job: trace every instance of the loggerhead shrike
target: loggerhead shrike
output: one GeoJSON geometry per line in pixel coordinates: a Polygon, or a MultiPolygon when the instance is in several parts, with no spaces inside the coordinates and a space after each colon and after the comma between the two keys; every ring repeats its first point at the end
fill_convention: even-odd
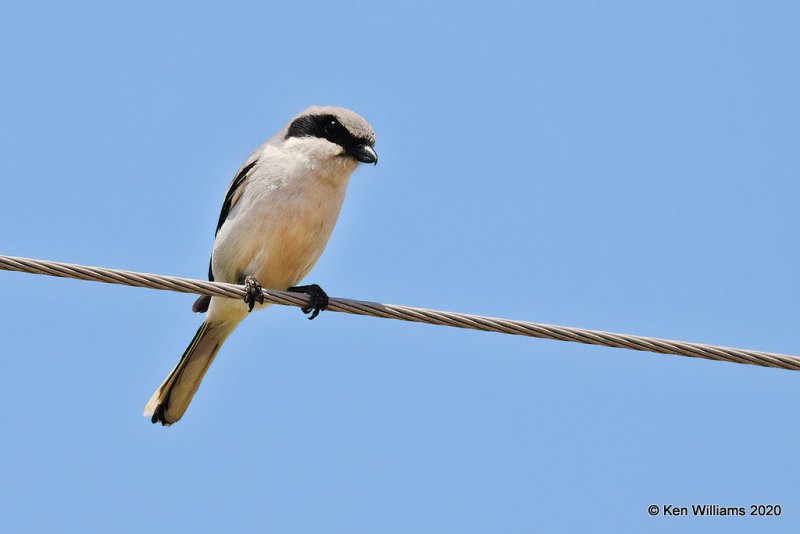
{"type": "Polygon", "coordinates": [[[350,176],[360,162],[376,164],[378,157],[374,150],[375,136],[370,124],[362,117],[351,110],[335,107],[314,106],[300,113],[283,129],[253,152],[238,171],[227,191],[217,226],[208,274],[211,281],[245,284],[247,293],[244,302],[228,298],[202,296],[193,304],[193,312],[206,312],[205,319],[176,366],[148,401],[143,414],[154,422],[170,426],[182,417],[223,342],[255,306],[264,307],[261,287],[305,293],[310,296],[313,306],[302,310],[312,319],[328,306],[328,296],[318,285],[296,286],[318,261],[337,220],[350,176]]]}

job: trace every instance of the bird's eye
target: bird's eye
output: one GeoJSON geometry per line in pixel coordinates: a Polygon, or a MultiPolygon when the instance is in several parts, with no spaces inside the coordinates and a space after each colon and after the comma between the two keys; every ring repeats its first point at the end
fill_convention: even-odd
{"type": "Polygon", "coordinates": [[[323,129],[327,135],[331,136],[340,131],[341,127],[340,123],[336,119],[332,119],[327,121],[323,127],[323,129]]]}

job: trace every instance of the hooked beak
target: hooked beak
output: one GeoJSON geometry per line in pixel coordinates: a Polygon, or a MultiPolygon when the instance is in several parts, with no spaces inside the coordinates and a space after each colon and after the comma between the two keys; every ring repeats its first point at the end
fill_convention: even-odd
{"type": "Polygon", "coordinates": [[[349,150],[349,154],[360,162],[365,163],[377,164],[378,156],[374,149],[370,146],[366,144],[359,144],[350,151],[349,150]]]}

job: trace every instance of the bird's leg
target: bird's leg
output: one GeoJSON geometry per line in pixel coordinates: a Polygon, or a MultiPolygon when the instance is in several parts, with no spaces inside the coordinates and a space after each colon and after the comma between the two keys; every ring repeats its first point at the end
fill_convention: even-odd
{"type": "Polygon", "coordinates": [[[286,291],[307,294],[310,298],[310,306],[301,308],[302,312],[310,315],[307,319],[312,320],[319,315],[320,312],[327,309],[329,302],[329,297],[319,285],[315,284],[298,286],[288,288],[286,291]]]}
{"type": "Polygon", "coordinates": [[[252,311],[256,302],[263,304],[264,300],[264,297],[260,283],[253,276],[249,275],[244,278],[243,282],[245,286],[245,295],[244,300],[248,307],[248,312],[252,311]]]}

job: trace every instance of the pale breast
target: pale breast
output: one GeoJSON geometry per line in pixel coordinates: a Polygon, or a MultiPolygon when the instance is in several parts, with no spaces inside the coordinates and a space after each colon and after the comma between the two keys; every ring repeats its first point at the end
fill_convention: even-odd
{"type": "Polygon", "coordinates": [[[212,259],[215,276],[222,281],[238,282],[245,275],[254,275],[263,286],[275,289],[285,289],[298,283],[316,263],[325,247],[338,217],[346,187],[346,180],[338,183],[322,179],[305,168],[305,172],[287,173],[261,173],[252,177],[240,200],[232,210],[217,236],[212,259]]]}

